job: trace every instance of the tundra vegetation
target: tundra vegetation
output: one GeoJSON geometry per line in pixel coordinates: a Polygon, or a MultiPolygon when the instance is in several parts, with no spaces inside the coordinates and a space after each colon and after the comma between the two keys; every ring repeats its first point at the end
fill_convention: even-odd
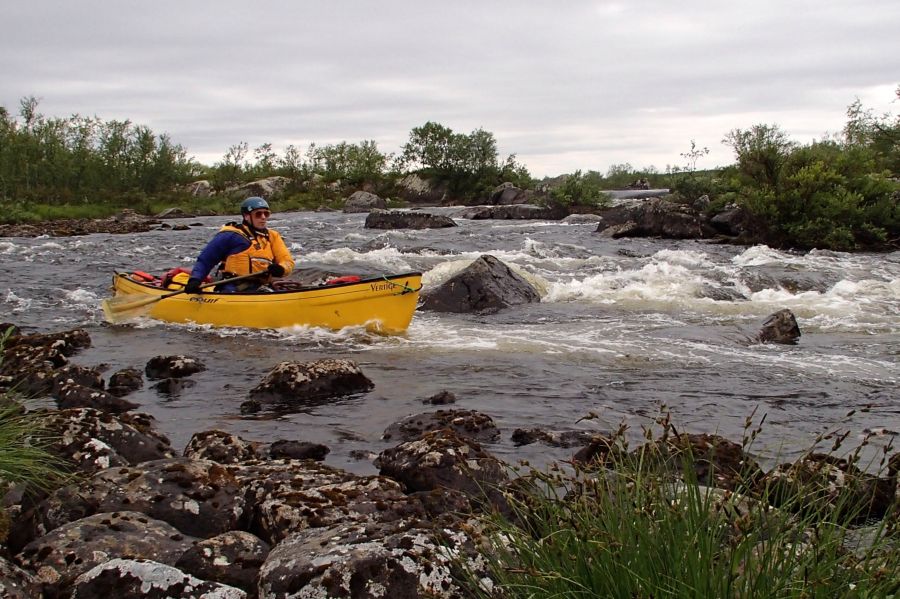
{"type": "Polygon", "coordinates": [[[143,125],[76,115],[66,118],[42,116],[35,97],[22,98],[17,115],[0,106],[0,222],[10,223],[69,218],[107,217],[125,208],[149,215],[175,206],[197,214],[233,213],[234,195],[245,184],[268,177],[283,176],[289,182],[272,198],[280,210],[314,209],[323,206],[339,208],[346,197],[359,189],[376,192],[394,206],[400,205],[400,181],[412,173],[448,190],[449,196],[462,203],[484,203],[496,186],[507,181],[523,189],[536,189],[535,201],[578,209],[602,209],[606,202],[602,190],[621,189],[643,178],[651,188],[670,188],[677,200],[689,204],[706,195],[710,214],[737,207],[745,210],[755,239],[775,246],[845,250],[898,247],[900,239],[900,114],[876,114],[857,101],[849,106],[843,132],[808,144],[796,144],[774,123],[727,131],[722,142],[734,150],[735,163],[702,172],[695,167],[709,151],[692,140],[679,165],[668,165],[662,173],[654,167],[636,168],[628,163],[612,164],[604,174],[593,169],[536,181],[514,154],[501,159],[493,133],[482,129],[462,134],[433,121],[412,129],[399,154],[384,153],[373,140],[322,145],[311,143],[305,150],[290,144],[279,155],[268,142],[252,149],[243,141],[228,148],[221,160],[210,167],[196,162],[181,145],[143,125]],[[189,183],[206,180],[214,194],[202,197],[190,195],[189,183]]]}
{"type": "MultiPolygon", "coordinates": [[[[25,493],[33,491],[49,490],[61,485],[70,477],[67,473],[69,465],[49,450],[53,440],[43,429],[40,413],[27,410],[24,401],[12,391],[0,392],[0,491],[4,494],[15,487],[25,493]]],[[[4,543],[9,527],[9,513],[5,510],[0,510],[0,544],[4,543]]],[[[7,340],[14,329],[10,328],[0,330],[0,360],[7,340]]]]}
{"type": "MultiPolygon", "coordinates": [[[[878,474],[889,470],[888,446],[879,448],[875,464],[860,464],[868,439],[852,450],[841,446],[847,435],[833,431],[815,440],[831,446],[824,454],[810,450],[799,459],[817,458],[819,464],[845,464],[845,471],[858,473],[836,483],[820,469],[819,476],[802,477],[799,470],[782,470],[782,477],[765,476],[747,460],[742,471],[719,469],[713,447],[708,454],[690,446],[664,413],[653,427],[643,430],[647,442],[630,451],[622,428],[608,443],[600,460],[542,471],[529,470],[505,491],[509,506],[504,515],[495,513],[470,523],[482,559],[476,572],[471,561],[461,565],[461,584],[474,597],[532,598],[537,597],[648,597],[719,598],[896,597],[900,591],[900,554],[897,550],[897,498],[885,516],[872,514],[872,493],[862,480],[897,481],[891,477],[865,479],[860,473],[867,465],[878,474]]],[[[742,449],[748,457],[762,421],[751,431],[749,418],[742,449]]]]}

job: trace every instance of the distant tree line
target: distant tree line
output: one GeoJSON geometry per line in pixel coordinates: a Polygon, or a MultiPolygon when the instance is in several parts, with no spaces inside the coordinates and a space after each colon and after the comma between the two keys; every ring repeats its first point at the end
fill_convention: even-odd
{"type": "Polygon", "coordinates": [[[188,180],[198,172],[199,167],[186,157],[186,150],[163,135],[156,135],[147,127],[133,124],[128,121],[102,121],[95,117],[46,118],[37,112],[38,102],[34,97],[21,100],[19,119],[14,119],[4,107],[0,107],[0,198],[21,203],[35,202],[55,204],[65,204],[107,200],[117,195],[139,192],[151,194],[169,190],[175,185],[188,180]]]}
{"type": "MultiPolygon", "coordinates": [[[[736,163],[713,172],[698,173],[686,170],[677,175],[672,187],[688,202],[705,194],[711,200],[708,210],[717,211],[731,205],[743,207],[752,217],[750,224],[760,238],[775,246],[851,250],[862,247],[897,246],[900,240],[900,116],[888,114],[877,115],[856,101],[847,109],[848,120],[841,135],[804,145],[793,143],[777,125],[758,124],[748,129],[734,129],[724,136],[723,143],[733,148],[736,163]]],[[[895,93],[900,101],[899,86],[895,93]]]]}
{"type": "Polygon", "coordinates": [[[698,172],[696,163],[710,151],[692,142],[682,165],[668,166],[663,174],[652,166],[638,169],[627,163],[612,164],[605,174],[592,170],[536,181],[513,153],[501,160],[494,135],[483,129],[461,134],[433,121],[412,129],[398,155],[381,152],[375,141],[321,145],[311,143],[305,151],[291,144],[279,155],[268,142],[252,149],[245,141],[229,147],[221,160],[209,167],[195,162],[179,144],[129,121],[103,121],[95,117],[46,118],[38,112],[38,101],[32,97],[21,100],[17,117],[0,106],[0,221],[32,220],[64,216],[103,216],[127,206],[146,213],[178,203],[200,211],[220,212],[234,209],[226,192],[243,184],[271,176],[284,176],[290,181],[277,200],[283,209],[309,208],[324,204],[337,205],[351,190],[366,189],[391,198],[403,176],[413,173],[443,186],[459,201],[483,202],[500,182],[544,190],[540,202],[598,208],[604,204],[603,189],[621,189],[639,182],[654,188],[670,188],[686,203],[707,195],[711,212],[735,205],[746,210],[760,238],[774,245],[842,249],[900,243],[897,176],[900,171],[900,116],[873,113],[856,100],[848,109],[848,121],[842,135],[805,145],[793,144],[776,124],[731,130],[722,141],[734,150],[736,162],[724,168],[698,172]],[[205,179],[218,194],[211,198],[192,198],[187,195],[187,183],[205,179]]]}

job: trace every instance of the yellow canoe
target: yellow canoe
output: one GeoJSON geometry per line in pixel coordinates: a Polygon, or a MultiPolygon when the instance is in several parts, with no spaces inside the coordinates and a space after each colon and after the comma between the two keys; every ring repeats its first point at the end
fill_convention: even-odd
{"type": "MultiPolygon", "coordinates": [[[[256,328],[282,328],[296,326],[322,327],[336,330],[352,326],[364,326],[371,331],[393,334],[404,332],[409,325],[416,307],[421,286],[421,273],[414,272],[395,275],[366,278],[357,281],[266,292],[218,293],[206,290],[196,294],[179,293],[158,301],[150,299],[172,294],[173,290],[148,283],[134,273],[115,273],[113,277],[114,300],[133,301],[133,305],[145,304],[146,308],[139,311],[142,315],[168,322],[256,328]]],[[[118,304],[127,308],[128,304],[118,304]]]]}

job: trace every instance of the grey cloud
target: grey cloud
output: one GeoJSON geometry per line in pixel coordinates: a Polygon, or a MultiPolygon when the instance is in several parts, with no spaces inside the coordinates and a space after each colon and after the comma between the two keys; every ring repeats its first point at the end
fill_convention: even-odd
{"type": "Polygon", "coordinates": [[[516,153],[535,175],[554,174],[553,169],[605,170],[612,162],[639,165],[678,163],[691,138],[711,147],[710,161],[729,161],[729,151],[718,143],[729,128],[752,126],[754,117],[783,124],[791,135],[818,135],[840,127],[846,106],[857,96],[887,103],[893,96],[872,98],[873,90],[889,90],[898,83],[900,44],[894,27],[900,20],[900,3],[890,0],[851,4],[843,0],[670,3],[665,1],[555,3],[531,1],[428,3],[410,1],[306,3],[211,1],[126,3],[33,1],[3,7],[7,27],[0,41],[0,104],[14,110],[23,96],[39,96],[43,113],[61,116],[77,113],[132,120],[167,134],[206,161],[219,159],[232,143],[308,144],[375,139],[384,151],[397,151],[411,128],[432,119],[463,133],[481,127],[495,134],[502,153],[516,153]]]}

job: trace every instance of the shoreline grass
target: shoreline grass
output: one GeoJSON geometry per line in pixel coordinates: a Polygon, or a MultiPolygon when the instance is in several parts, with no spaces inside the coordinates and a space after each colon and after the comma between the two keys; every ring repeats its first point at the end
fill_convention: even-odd
{"type": "Polygon", "coordinates": [[[607,597],[620,598],[887,598],[900,596],[900,539],[891,525],[897,522],[898,499],[881,520],[868,519],[867,504],[859,501],[859,486],[850,484],[822,501],[822,480],[798,479],[790,485],[778,485],[778,478],[761,480],[751,467],[739,474],[731,490],[704,485],[713,475],[700,480],[696,466],[710,456],[696,455],[689,449],[660,460],[659,447],[672,447],[669,430],[631,453],[619,440],[612,440],[602,468],[530,470],[507,495],[512,515],[491,514],[478,519],[479,572],[462,564],[461,586],[474,597],[531,598],[607,597]],[[769,502],[778,494],[777,508],[769,502]]]}

